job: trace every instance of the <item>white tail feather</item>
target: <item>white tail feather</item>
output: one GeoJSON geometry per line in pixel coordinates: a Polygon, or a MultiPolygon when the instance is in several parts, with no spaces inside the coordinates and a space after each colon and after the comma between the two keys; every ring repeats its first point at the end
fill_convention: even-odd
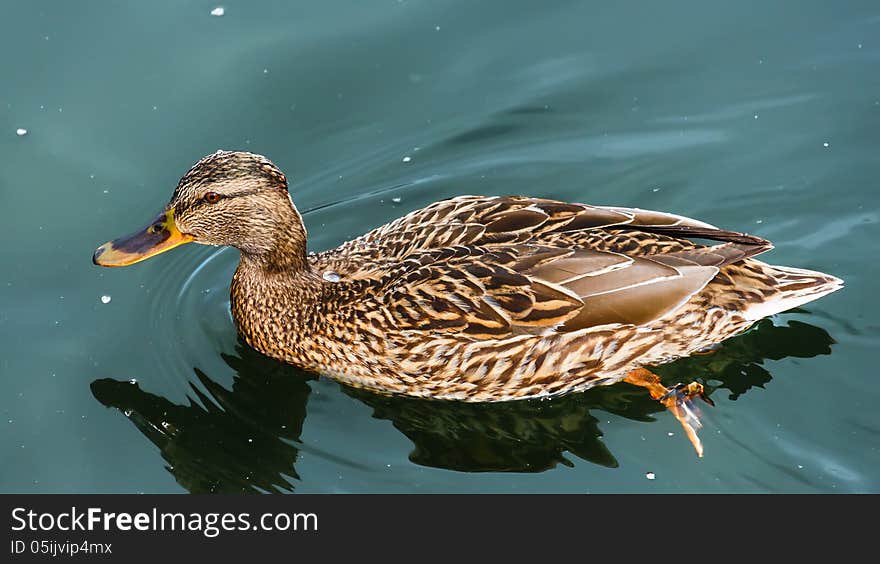
{"type": "Polygon", "coordinates": [[[824,273],[798,268],[766,265],[767,273],[772,275],[776,280],[778,293],[763,302],[749,306],[743,313],[748,320],[756,320],[789,310],[822,297],[842,288],[844,283],[841,279],[824,273]]]}

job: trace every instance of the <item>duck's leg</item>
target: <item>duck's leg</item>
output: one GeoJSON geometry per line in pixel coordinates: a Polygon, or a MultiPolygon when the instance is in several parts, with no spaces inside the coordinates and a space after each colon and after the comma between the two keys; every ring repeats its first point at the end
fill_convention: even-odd
{"type": "Polygon", "coordinates": [[[671,388],[663,386],[658,376],[644,368],[638,368],[629,372],[623,381],[648,389],[651,397],[661,402],[676,418],[680,422],[699,457],[703,457],[703,446],[697,434],[702,425],[692,402],[693,398],[699,397],[711,405],[715,405],[705,394],[702,384],[695,382],[685,385],[679,384],[671,388]]]}

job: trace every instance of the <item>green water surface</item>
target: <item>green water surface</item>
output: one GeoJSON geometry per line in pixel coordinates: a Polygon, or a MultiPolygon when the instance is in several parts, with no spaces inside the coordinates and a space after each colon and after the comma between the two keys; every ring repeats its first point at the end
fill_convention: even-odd
{"type": "Polygon", "coordinates": [[[878,349],[877,261],[880,121],[880,4],[871,1],[669,2],[388,0],[73,2],[5,0],[0,21],[0,428],[0,492],[880,492],[880,390],[874,356],[878,349]],[[143,225],[166,203],[179,177],[196,159],[219,148],[265,153],[289,174],[293,198],[305,215],[312,250],[326,249],[435,200],[461,194],[516,194],[671,211],[774,240],[770,262],[826,271],[846,279],[847,288],[797,311],[775,316],[716,352],[663,367],[668,383],[698,379],[708,385],[716,407],[704,409],[705,459],[697,459],[675,420],[641,390],[623,384],[547,401],[475,406],[388,398],[348,389],[265,358],[240,344],[230,317],[227,290],[238,252],[190,245],[127,269],[98,269],[89,260],[96,245],[143,225]]]}

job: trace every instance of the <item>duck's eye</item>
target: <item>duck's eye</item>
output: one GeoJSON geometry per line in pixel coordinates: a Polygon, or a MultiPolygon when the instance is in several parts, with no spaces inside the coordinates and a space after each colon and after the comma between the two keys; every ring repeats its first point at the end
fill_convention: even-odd
{"type": "Polygon", "coordinates": [[[208,192],[203,196],[203,200],[211,204],[214,204],[220,201],[222,197],[219,193],[213,192],[208,192]]]}

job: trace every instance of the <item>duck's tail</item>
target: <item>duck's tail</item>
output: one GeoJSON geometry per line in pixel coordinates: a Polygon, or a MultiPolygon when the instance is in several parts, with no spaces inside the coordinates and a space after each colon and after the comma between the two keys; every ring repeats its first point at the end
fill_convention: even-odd
{"type": "Polygon", "coordinates": [[[803,269],[763,264],[764,274],[771,278],[774,282],[772,286],[775,292],[762,302],[750,305],[744,312],[747,319],[756,321],[763,318],[792,309],[827,295],[842,288],[845,283],[840,278],[820,272],[803,269]]]}

